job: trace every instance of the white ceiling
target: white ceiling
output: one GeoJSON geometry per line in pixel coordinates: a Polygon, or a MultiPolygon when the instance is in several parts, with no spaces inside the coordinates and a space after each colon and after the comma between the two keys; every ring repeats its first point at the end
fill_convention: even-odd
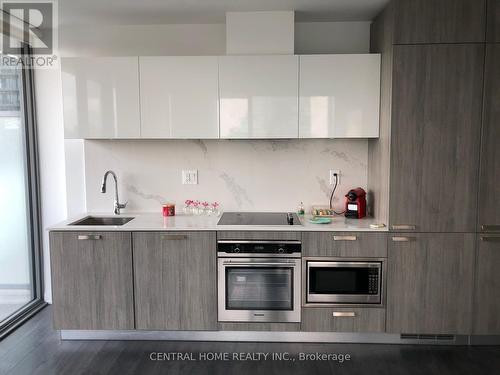
{"type": "Polygon", "coordinates": [[[59,24],[138,25],[167,24],[172,23],[225,23],[225,11],[263,11],[296,10],[296,21],[302,22],[337,21],[371,21],[377,13],[385,7],[389,0],[59,0],[59,24]]]}

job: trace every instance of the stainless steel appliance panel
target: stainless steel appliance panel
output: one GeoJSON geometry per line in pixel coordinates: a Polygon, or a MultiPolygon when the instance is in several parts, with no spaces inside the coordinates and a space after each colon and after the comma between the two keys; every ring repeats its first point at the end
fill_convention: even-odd
{"type": "Polygon", "coordinates": [[[301,260],[297,258],[271,258],[257,257],[240,258],[218,257],[218,320],[224,322],[300,322],[301,306],[301,260]]]}
{"type": "Polygon", "coordinates": [[[338,304],[369,305],[376,305],[380,306],[383,302],[383,293],[385,285],[383,272],[385,260],[372,259],[368,260],[362,260],[339,258],[334,259],[328,258],[323,259],[319,258],[304,258],[303,262],[305,291],[304,296],[304,305],[338,304]]]}

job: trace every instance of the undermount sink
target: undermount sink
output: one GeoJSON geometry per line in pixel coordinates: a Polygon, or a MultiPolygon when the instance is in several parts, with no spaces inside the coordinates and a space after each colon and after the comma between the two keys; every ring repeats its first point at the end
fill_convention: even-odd
{"type": "Polygon", "coordinates": [[[104,217],[92,216],[88,216],[84,218],[74,222],[68,225],[76,225],[99,226],[120,226],[125,224],[134,219],[133,217],[104,217]]]}

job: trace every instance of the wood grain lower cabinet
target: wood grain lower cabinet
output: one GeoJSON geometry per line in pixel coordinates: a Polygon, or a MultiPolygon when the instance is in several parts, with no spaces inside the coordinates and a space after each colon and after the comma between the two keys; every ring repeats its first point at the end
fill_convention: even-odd
{"type": "Polygon", "coordinates": [[[135,290],[136,328],[148,330],[217,330],[216,255],[216,232],[175,232],[149,233],[133,233],[133,255],[135,290]]]}
{"type": "Polygon", "coordinates": [[[134,329],[134,314],[131,234],[123,232],[50,232],[50,243],[53,304],[54,325],[56,329],[107,330],[134,329]]]}
{"type": "Polygon", "coordinates": [[[437,233],[405,234],[393,234],[389,240],[389,249],[387,281],[388,285],[387,296],[387,331],[391,333],[430,334],[471,334],[471,325],[472,296],[475,252],[475,234],[465,234],[461,233],[451,234],[437,233]]]}
{"type": "Polygon", "coordinates": [[[385,319],[386,313],[385,309],[379,308],[312,308],[302,308],[302,331],[309,332],[385,332],[385,319]]]}
{"type": "Polygon", "coordinates": [[[476,267],[476,274],[473,325],[473,334],[482,335],[500,335],[500,249],[500,234],[479,234],[476,267]]]}
{"type": "Polygon", "coordinates": [[[387,257],[387,233],[371,233],[349,232],[304,232],[302,236],[303,250],[303,256],[321,256],[344,257],[387,257]]]}

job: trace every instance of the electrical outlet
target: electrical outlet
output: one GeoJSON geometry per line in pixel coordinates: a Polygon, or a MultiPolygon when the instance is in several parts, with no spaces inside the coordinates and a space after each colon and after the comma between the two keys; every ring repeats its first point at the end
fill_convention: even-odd
{"type": "Polygon", "coordinates": [[[198,174],[197,170],[183,170],[182,173],[182,184],[191,184],[195,185],[198,184],[198,174]]]}
{"type": "Polygon", "coordinates": [[[334,185],[336,181],[338,186],[339,185],[340,185],[341,170],[332,170],[334,169],[330,170],[329,181],[330,179],[330,185],[334,185]]]}

